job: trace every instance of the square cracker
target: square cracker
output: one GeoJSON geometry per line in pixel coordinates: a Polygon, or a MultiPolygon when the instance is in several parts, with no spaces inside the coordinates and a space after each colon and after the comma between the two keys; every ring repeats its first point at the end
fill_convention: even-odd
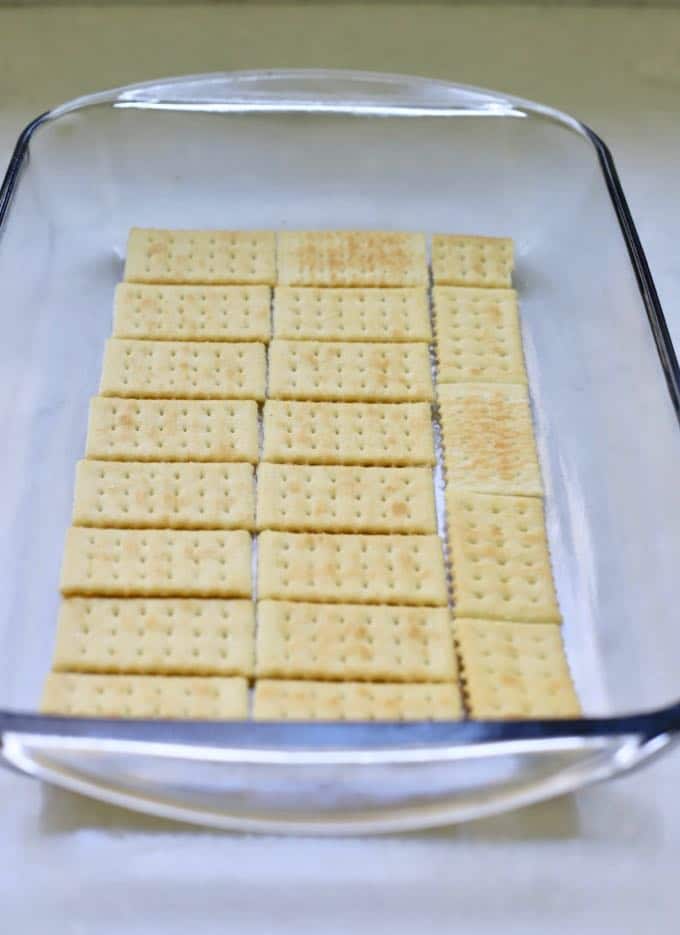
{"type": "Polygon", "coordinates": [[[292,341],[274,339],[270,345],[268,394],[270,398],[336,401],[383,401],[388,402],[431,401],[433,397],[431,366],[428,346],[423,343],[379,343],[292,341]]]}
{"type": "Polygon", "coordinates": [[[241,677],[224,678],[80,674],[50,673],[47,678],[41,704],[41,711],[46,714],[69,716],[125,718],[231,720],[246,719],[248,715],[248,695],[246,679],[241,677]]]}
{"type": "Polygon", "coordinates": [[[340,403],[266,400],[264,407],[264,461],[318,464],[377,465],[431,465],[435,463],[431,408],[428,403],[340,403]]]}
{"type": "Polygon", "coordinates": [[[248,600],[204,600],[155,598],[148,599],[70,598],[63,601],[60,609],[53,665],[54,671],[129,673],[167,675],[252,675],[254,664],[254,604],[248,600]]]}
{"type": "Polygon", "coordinates": [[[398,468],[279,464],[263,462],[258,469],[257,528],[299,531],[432,533],[436,531],[436,520],[432,471],[428,468],[398,468]]]}
{"type": "Polygon", "coordinates": [[[95,397],[91,400],[86,449],[86,458],[119,461],[242,461],[256,463],[258,459],[258,429],[257,402],[249,400],[226,401],[170,400],[148,400],[95,397]]]}
{"type": "Polygon", "coordinates": [[[247,531],[125,530],[71,527],[67,533],[61,576],[61,590],[64,595],[247,597],[251,597],[251,537],[247,531]]]}
{"type": "Polygon", "coordinates": [[[257,677],[300,679],[416,681],[435,682],[456,680],[456,669],[448,608],[367,606],[335,604],[294,603],[264,600],[258,604],[257,677]]]}
{"type": "Polygon", "coordinates": [[[100,395],[139,398],[210,399],[244,399],[263,400],[265,395],[266,367],[265,344],[249,342],[232,343],[212,342],[133,340],[113,338],[106,343],[100,387],[100,395]]]}
{"type": "Polygon", "coordinates": [[[458,619],[455,624],[454,633],[461,661],[466,695],[471,715],[483,719],[523,718],[579,717],[580,710],[562,643],[560,629],[551,623],[525,623],[464,619],[458,619]]]}
{"type": "Polygon", "coordinates": [[[425,237],[421,234],[396,232],[364,231],[329,231],[303,232],[284,231],[278,235],[278,271],[280,284],[302,286],[346,286],[355,287],[428,286],[428,276],[425,237]]]}
{"type": "Polygon", "coordinates": [[[348,682],[340,683],[305,681],[265,680],[256,681],[254,697],[254,719],[259,720],[320,720],[357,721],[458,720],[462,715],[460,695],[456,685],[444,683],[426,684],[404,684],[348,682]]]}
{"type": "Polygon", "coordinates": [[[73,525],[125,528],[252,529],[254,525],[255,497],[253,466],[245,463],[176,462],[172,463],[120,462],[84,460],[77,463],[73,516],[73,525]]]}
{"type": "Polygon", "coordinates": [[[528,394],[525,386],[517,384],[445,384],[439,387],[439,403],[446,471],[446,484],[453,488],[484,493],[542,496],[541,476],[536,449],[528,394]]]}
{"type": "Polygon", "coordinates": [[[279,286],[274,291],[273,319],[275,336],[282,339],[355,341],[430,342],[432,337],[426,288],[324,288],[279,286]]]}
{"type": "Polygon", "coordinates": [[[438,382],[527,383],[516,293],[510,289],[481,289],[435,286],[433,290],[433,299],[438,367],[438,382]]]}
{"type": "Polygon", "coordinates": [[[485,618],[524,621],[547,621],[560,622],[560,615],[553,581],[542,500],[534,497],[502,496],[457,491],[449,487],[446,494],[449,539],[453,571],[454,608],[457,617],[485,618]]]}
{"type": "Polygon", "coordinates": [[[268,341],[271,335],[270,318],[271,287],[262,285],[246,286],[215,286],[159,285],[120,283],[115,290],[113,333],[115,337],[164,340],[219,341],[268,341]]]}
{"type": "Polygon", "coordinates": [[[155,283],[242,284],[260,284],[273,285],[276,280],[275,241],[273,232],[261,231],[198,230],[175,230],[144,228],[131,228],[128,240],[124,279],[128,282],[155,283]]]}
{"type": "Polygon", "coordinates": [[[445,573],[440,538],[435,535],[377,535],[306,533],[287,533],[268,531],[259,534],[259,576],[258,585],[260,598],[326,602],[419,605],[447,605],[445,573]]]}
{"type": "Polygon", "coordinates": [[[432,260],[433,278],[435,285],[452,285],[478,287],[510,287],[514,262],[514,247],[512,239],[503,237],[487,237],[464,235],[439,234],[432,237],[432,260]]]}

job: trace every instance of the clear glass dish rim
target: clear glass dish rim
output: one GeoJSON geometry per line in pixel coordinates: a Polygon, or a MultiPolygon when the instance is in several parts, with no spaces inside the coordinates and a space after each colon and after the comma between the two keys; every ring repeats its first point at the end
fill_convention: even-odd
{"type": "MultiPolygon", "coordinates": [[[[280,752],[289,764],[297,752],[301,762],[315,762],[339,755],[355,763],[362,753],[383,751],[390,762],[410,760],[420,751],[439,752],[447,759],[455,747],[517,746],[517,752],[539,740],[543,749],[546,742],[634,736],[645,742],[680,732],[680,700],[659,709],[609,717],[529,720],[353,723],[347,722],[291,722],[287,723],[135,720],[67,717],[0,709],[0,739],[3,734],[29,735],[59,742],[65,738],[173,747],[197,748],[239,761],[275,762],[280,752]]],[[[0,189],[0,238],[7,227],[10,207],[34,133],[44,124],[78,110],[101,104],[163,109],[163,102],[155,101],[151,92],[193,83],[304,80],[314,81],[347,80],[380,82],[419,91],[423,96],[422,103],[386,105],[378,100],[345,98],[335,103],[306,99],[256,102],[235,98],[183,107],[180,102],[165,101],[166,108],[220,112],[287,111],[381,114],[455,115],[445,100],[427,100],[427,93],[460,95],[470,101],[466,113],[493,116],[510,115],[519,111],[548,118],[585,137],[594,148],[630,259],[680,428],[680,367],[651,272],[610,150],[601,137],[586,124],[565,113],[535,102],[495,91],[457,83],[414,76],[349,70],[315,69],[276,69],[190,74],[128,85],[73,99],[36,117],[19,134],[0,189]]]]}

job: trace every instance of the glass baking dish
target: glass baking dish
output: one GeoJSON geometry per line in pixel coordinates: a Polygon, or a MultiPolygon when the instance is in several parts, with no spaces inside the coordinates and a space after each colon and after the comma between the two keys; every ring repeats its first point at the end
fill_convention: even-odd
{"type": "Polygon", "coordinates": [[[675,619],[676,559],[680,553],[679,408],[680,374],[656,293],[609,151],[592,131],[567,115],[505,95],[418,78],[349,72],[283,71],[193,76],[122,88],[82,98],[39,117],[21,134],[0,193],[0,277],[3,292],[0,427],[7,444],[0,475],[3,521],[0,536],[0,727],[4,763],[49,782],[142,811],[226,828],[341,833],[410,829],[483,816],[566,792],[631,769],[670,745],[680,728],[678,692],[680,629],[675,619]],[[126,232],[132,226],[245,228],[371,228],[512,235],[515,240],[524,337],[547,500],[549,536],[570,664],[587,718],[565,721],[356,724],[136,722],[49,717],[34,713],[52,653],[63,539],[70,517],[74,464],[83,451],[89,397],[96,392],[103,344],[111,329],[112,293],[121,275],[126,232]]]}

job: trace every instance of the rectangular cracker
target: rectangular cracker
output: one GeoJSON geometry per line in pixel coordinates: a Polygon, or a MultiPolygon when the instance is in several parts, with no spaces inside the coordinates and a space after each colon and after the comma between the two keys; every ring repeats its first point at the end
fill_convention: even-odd
{"type": "Polygon", "coordinates": [[[516,293],[510,289],[482,289],[434,286],[433,299],[438,367],[438,382],[527,383],[516,293]]]}
{"type": "Polygon", "coordinates": [[[113,335],[120,338],[201,341],[268,341],[271,335],[270,312],[271,288],[264,285],[228,286],[154,285],[136,283],[120,283],[115,290],[113,335]]]}
{"type": "Polygon", "coordinates": [[[552,574],[542,499],[530,497],[503,496],[457,491],[448,487],[446,496],[449,539],[453,571],[454,608],[456,617],[465,617],[560,623],[561,619],[552,574]]]}
{"type": "Polygon", "coordinates": [[[431,401],[433,397],[431,366],[428,344],[420,343],[378,343],[291,341],[274,339],[270,345],[268,394],[270,398],[333,401],[353,401],[390,402],[431,401]]]}
{"type": "Polygon", "coordinates": [[[581,714],[563,647],[560,630],[551,623],[526,623],[457,619],[454,632],[461,660],[466,695],[471,715],[479,719],[577,717],[581,714]]]}
{"type": "Polygon", "coordinates": [[[248,715],[248,695],[246,679],[241,677],[228,678],[81,674],[50,673],[47,678],[41,704],[41,711],[46,714],[70,716],[125,718],[230,720],[246,719],[248,715]]]}
{"type": "Polygon", "coordinates": [[[199,600],[171,598],[138,599],[76,598],[64,599],[60,608],[53,664],[54,671],[151,674],[162,675],[252,675],[254,667],[254,639],[255,627],[254,604],[248,600],[199,600]]]}
{"type": "Polygon", "coordinates": [[[484,493],[542,496],[542,483],[534,436],[529,399],[526,387],[519,384],[480,384],[441,384],[438,389],[447,485],[453,488],[484,493]]]}
{"type": "Polygon", "coordinates": [[[129,234],[124,276],[126,282],[156,283],[239,284],[258,284],[273,285],[276,280],[275,241],[273,231],[192,230],[141,228],[132,228],[129,234]]]}
{"type": "Polygon", "coordinates": [[[510,287],[514,265],[514,245],[511,238],[503,237],[489,237],[465,235],[440,234],[432,236],[432,264],[434,285],[452,285],[476,287],[510,287]]]}
{"type": "Polygon", "coordinates": [[[372,231],[285,231],[278,234],[278,280],[280,284],[300,286],[359,287],[428,286],[428,274],[425,239],[422,234],[412,233],[372,231]]]}
{"type": "Polygon", "coordinates": [[[423,684],[343,682],[283,681],[266,679],[257,681],[255,686],[253,715],[256,720],[275,721],[283,720],[360,721],[458,720],[463,716],[458,686],[446,683],[423,684]]]}
{"type": "Polygon", "coordinates": [[[440,538],[435,535],[379,535],[304,533],[290,533],[266,531],[259,534],[259,574],[258,585],[260,598],[338,603],[425,605],[447,605],[445,573],[440,538]]]}
{"type": "Polygon", "coordinates": [[[251,597],[251,535],[245,531],[124,530],[72,527],[67,532],[61,576],[61,591],[65,596],[90,595],[113,596],[168,596],[251,597]]]}
{"type": "Polygon", "coordinates": [[[432,471],[428,468],[399,468],[280,464],[264,463],[258,469],[257,516],[258,528],[295,531],[432,533],[436,531],[436,520],[432,471]]]}
{"type": "Polygon", "coordinates": [[[180,462],[172,463],[120,462],[84,460],[77,463],[73,516],[73,525],[123,528],[250,529],[254,528],[255,498],[253,466],[246,463],[208,463],[180,462]]]}
{"type": "Polygon", "coordinates": [[[432,338],[427,292],[424,288],[327,288],[278,286],[274,291],[273,321],[275,337],[285,339],[330,341],[351,341],[430,342],[432,338]]]}
{"type": "Polygon", "coordinates": [[[256,463],[258,459],[258,431],[257,402],[249,400],[228,401],[168,400],[148,400],[95,397],[91,400],[86,449],[88,459],[123,461],[242,461],[256,463]]]}
{"type": "Polygon", "coordinates": [[[266,379],[266,362],[264,343],[244,342],[237,343],[211,342],[132,340],[113,338],[106,342],[100,388],[101,396],[144,398],[203,399],[251,399],[260,401],[264,399],[266,379]]]}
{"type": "Polygon", "coordinates": [[[431,410],[429,403],[339,403],[266,400],[264,407],[264,461],[317,464],[378,465],[431,465],[435,462],[431,410]]]}
{"type": "Polygon", "coordinates": [[[448,608],[365,606],[337,604],[295,603],[264,600],[258,604],[257,677],[293,679],[356,680],[431,682],[454,681],[457,675],[448,608]]]}

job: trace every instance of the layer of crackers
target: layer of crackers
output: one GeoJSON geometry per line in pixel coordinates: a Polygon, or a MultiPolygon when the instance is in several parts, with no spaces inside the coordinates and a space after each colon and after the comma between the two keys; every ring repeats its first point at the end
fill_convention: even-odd
{"type": "Polygon", "coordinates": [[[77,466],[71,529],[67,532],[52,671],[45,684],[42,707],[46,713],[131,718],[302,720],[448,720],[578,716],[579,708],[564,650],[546,525],[544,495],[517,293],[513,288],[514,244],[510,238],[392,231],[251,231],[136,228],[130,232],[123,279],[115,291],[112,335],[104,349],[99,393],[91,400],[85,457],[77,466]],[[435,497],[435,478],[444,485],[444,498],[435,497]]]}

